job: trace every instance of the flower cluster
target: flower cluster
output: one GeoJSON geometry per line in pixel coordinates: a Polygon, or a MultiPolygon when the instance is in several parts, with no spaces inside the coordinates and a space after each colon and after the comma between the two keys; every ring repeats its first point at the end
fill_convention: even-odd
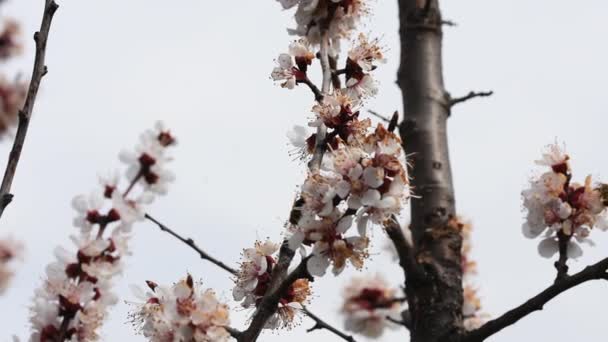
{"type": "Polygon", "coordinates": [[[276,81],[282,81],[281,86],[289,89],[293,89],[297,83],[307,80],[307,76],[306,73],[309,65],[311,65],[315,56],[311,49],[310,45],[306,39],[300,39],[290,44],[289,49],[289,53],[280,54],[277,60],[278,66],[274,68],[271,74],[271,78],[276,81]]]}
{"type": "Polygon", "coordinates": [[[20,258],[23,250],[23,245],[19,242],[15,240],[10,237],[6,238],[0,240],[0,295],[4,293],[7,288],[10,281],[14,273],[12,269],[14,262],[20,258]]]}
{"type": "Polygon", "coordinates": [[[151,291],[145,292],[138,288],[134,288],[137,298],[143,302],[135,305],[136,309],[130,314],[131,321],[150,342],[168,342],[181,341],[204,342],[221,342],[229,340],[230,335],[226,328],[229,324],[229,313],[228,306],[219,302],[213,290],[209,289],[203,289],[200,283],[195,283],[190,275],[170,287],[160,286],[153,282],[147,280],[147,284],[151,291]]]}
{"type": "MultiPolygon", "coordinates": [[[[376,83],[371,72],[376,69],[376,64],[385,62],[378,39],[368,40],[364,34],[360,34],[352,49],[348,53],[344,68],[339,70],[334,70],[334,73],[344,74],[345,88],[336,89],[336,95],[326,97],[320,106],[316,106],[313,111],[323,110],[331,117],[337,116],[340,104],[344,107],[360,104],[367,99],[376,95],[378,91],[376,83]]],[[[271,73],[271,77],[274,81],[278,81],[283,88],[293,89],[297,84],[304,83],[311,85],[307,72],[315,57],[313,46],[306,38],[302,38],[291,43],[289,47],[289,53],[281,53],[276,61],[277,65],[271,73]]]]}
{"type": "Polygon", "coordinates": [[[288,225],[289,244],[292,249],[300,249],[306,254],[306,247],[311,247],[311,255],[308,260],[308,272],[314,276],[322,276],[331,265],[334,274],[339,274],[349,262],[356,268],[362,268],[368,253],[369,240],[367,236],[368,221],[381,225],[393,216],[399,214],[404,203],[409,196],[409,182],[401,140],[395,133],[380,124],[373,128],[370,119],[360,119],[360,108],[364,101],[378,92],[371,74],[378,63],[384,62],[383,52],[377,39],[370,40],[361,33],[349,52],[343,69],[336,69],[340,40],[349,38],[361,16],[369,11],[364,1],[342,0],[317,0],[287,1],[279,0],[285,9],[297,6],[296,17],[298,28],[291,32],[302,37],[290,45],[288,54],[280,54],[278,61],[279,66],[273,70],[272,78],[286,88],[291,88],[300,83],[305,83],[314,91],[317,102],[312,108],[314,119],[308,124],[319,132],[327,128],[327,133],[320,144],[316,133],[310,135],[304,127],[299,126],[288,136],[304,160],[311,158],[318,144],[324,151],[320,168],[313,167],[302,186],[288,225]],[[317,54],[315,48],[323,61],[321,54],[327,53],[331,62],[323,69],[325,77],[329,71],[333,79],[330,86],[326,77],[322,95],[309,78],[307,72],[317,54]],[[348,234],[355,221],[358,228],[358,234],[348,234]],[[321,45],[329,45],[331,51],[321,49],[321,45]],[[321,39],[327,39],[326,44],[321,44],[321,39]],[[344,83],[338,76],[344,74],[344,83]]]}
{"type": "MultiPolygon", "coordinates": [[[[103,322],[109,307],[117,302],[117,298],[112,292],[112,279],[122,272],[124,256],[129,255],[128,244],[132,224],[144,218],[144,205],[149,203],[153,197],[149,192],[154,191],[148,183],[142,183],[142,192],[135,198],[131,197],[134,185],[153,172],[159,172],[158,169],[151,170],[150,165],[157,165],[147,160],[139,164],[140,170],[128,179],[130,185],[121,193],[119,189],[119,177],[115,175],[111,177],[101,179],[100,186],[89,196],[80,195],[75,197],[72,204],[76,212],[74,225],[79,228],[79,234],[71,237],[77,249],[76,253],[59,247],[55,253],[57,260],[46,268],[46,278],[42,287],[37,290],[31,310],[32,341],[40,342],[64,340],[79,341],[98,341],[98,329],[103,322]],[[110,236],[104,236],[104,231],[112,229],[110,236]]],[[[138,150],[143,154],[150,153],[150,159],[167,160],[165,149],[173,144],[174,140],[168,130],[160,130],[158,124],[156,130],[150,130],[142,136],[138,150]]]]}
{"type": "MultiPolygon", "coordinates": [[[[276,262],[274,255],[278,250],[278,245],[268,240],[264,242],[256,241],[254,248],[248,248],[243,251],[243,258],[235,282],[233,293],[234,300],[239,301],[243,307],[248,308],[257,307],[263,297],[269,288],[276,262]]],[[[269,320],[266,324],[265,328],[274,329],[281,327],[288,327],[292,326],[297,312],[308,299],[311,293],[308,279],[297,279],[286,292],[286,295],[280,299],[278,310],[269,320]]]]}
{"type": "Polygon", "coordinates": [[[345,329],[358,333],[371,338],[376,338],[382,335],[386,328],[395,328],[399,326],[390,321],[387,317],[393,318],[395,320],[401,320],[400,315],[402,309],[401,304],[402,298],[396,298],[396,290],[389,287],[384,279],[378,275],[371,277],[359,277],[353,278],[344,290],[344,302],[341,311],[345,318],[345,329]]]}
{"type": "MultiPolygon", "coordinates": [[[[404,203],[409,196],[409,183],[400,138],[379,124],[374,131],[368,132],[369,120],[358,121],[357,114],[339,123],[337,119],[327,126],[335,129],[329,134],[328,149],[322,169],[316,172],[311,172],[302,187],[298,205],[299,215],[293,219],[289,228],[290,236],[290,247],[294,249],[304,246],[312,246],[312,256],[309,260],[309,272],[313,275],[321,276],[332,263],[334,274],[339,274],[344,268],[347,260],[357,268],[361,268],[368,254],[366,250],[369,242],[367,235],[368,222],[381,225],[392,216],[399,214],[404,203]],[[356,219],[359,234],[352,236],[346,236],[356,219]]],[[[347,116],[348,106],[340,116],[347,116]]],[[[320,120],[324,120],[325,115],[319,115],[320,120]]]]}
{"type": "Polygon", "coordinates": [[[297,6],[295,14],[296,28],[287,30],[290,34],[305,37],[313,44],[319,44],[323,31],[327,30],[330,41],[332,45],[332,55],[337,55],[340,44],[340,40],[349,38],[356,27],[361,18],[370,12],[365,0],[276,0],[281,3],[284,9],[289,9],[297,6]]]}
{"type": "Polygon", "coordinates": [[[582,254],[582,250],[576,242],[589,242],[588,237],[592,228],[598,228],[604,231],[608,229],[608,219],[605,200],[602,194],[602,185],[593,183],[591,176],[586,177],[584,184],[572,182],[572,175],[568,156],[559,145],[550,145],[540,161],[539,159],[536,163],[549,169],[538,177],[531,179],[529,188],[522,192],[524,208],[527,212],[526,221],[523,226],[523,234],[529,238],[535,238],[544,233],[546,237],[539,243],[539,253],[543,256],[548,258],[557,253],[560,240],[567,243],[567,252],[569,258],[577,258],[582,254]]]}

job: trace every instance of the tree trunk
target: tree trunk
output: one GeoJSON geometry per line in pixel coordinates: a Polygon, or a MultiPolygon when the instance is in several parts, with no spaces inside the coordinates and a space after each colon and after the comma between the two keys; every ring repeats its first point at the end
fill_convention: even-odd
{"type": "Polygon", "coordinates": [[[413,191],[418,197],[413,198],[411,210],[411,227],[414,243],[416,262],[420,264],[424,275],[422,280],[406,280],[406,289],[412,321],[411,342],[455,341],[462,330],[462,285],[461,248],[462,240],[458,226],[455,222],[455,204],[447,140],[447,120],[450,108],[449,95],[444,88],[442,70],[442,23],[438,0],[400,0],[401,65],[398,74],[398,82],[403,94],[404,118],[399,128],[412,168],[412,181],[413,191]]]}

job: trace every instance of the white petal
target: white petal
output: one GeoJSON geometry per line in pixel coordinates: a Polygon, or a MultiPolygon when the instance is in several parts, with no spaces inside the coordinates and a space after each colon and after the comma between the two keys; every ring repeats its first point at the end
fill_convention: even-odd
{"type": "Polygon", "coordinates": [[[305,238],[305,234],[301,231],[297,231],[290,237],[289,242],[289,248],[294,251],[300,247],[305,238]]]}
{"type": "Polygon", "coordinates": [[[343,199],[349,194],[351,187],[350,183],[346,181],[342,180],[336,184],[336,192],[339,197],[343,199]]]}
{"type": "Polygon", "coordinates": [[[295,77],[290,77],[283,85],[284,87],[288,89],[292,89],[294,88],[296,84],[296,80],[295,77]]]}
{"type": "Polygon", "coordinates": [[[536,225],[532,225],[527,222],[522,225],[522,232],[525,237],[528,238],[532,239],[538,237],[546,228],[547,227],[536,225]]]}
{"type": "Polygon", "coordinates": [[[233,299],[236,301],[241,301],[245,296],[245,290],[238,286],[235,286],[233,289],[233,299]]]}
{"type": "Polygon", "coordinates": [[[317,255],[313,255],[308,261],[307,263],[307,267],[309,272],[312,276],[323,276],[326,272],[327,268],[328,268],[330,263],[328,259],[322,256],[317,255]]]}
{"type": "Polygon", "coordinates": [[[306,147],[306,140],[309,135],[309,133],[306,127],[295,125],[292,130],[290,130],[287,134],[288,139],[290,140],[291,144],[298,148],[302,148],[306,147]]]}
{"type": "MultiPolygon", "coordinates": [[[[367,226],[368,228],[369,217],[368,215],[358,214],[357,219],[357,227],[359,235],[363,237],[366,236],[367,226]]],[[[365,214],[365,211],[361,212],[365,214]]]]}
{"type": "Polygon", "coordinates": [[[288,9],[293,7],[297,4],[298,4],[300,0],[276,0],[280,2],[284,9],[288,9]]]}
{"type": "Polygon", "coordinates": [[[568,245],[567,254],[568,254],[568,258],[576,259],[582,256],[583,252],[582,248],[575,242],[571,240],[568,245]]]}
{"type": "Polygon", "coordinates": [[[350,194],[352,195],[348,197],[347,204],[350,209],[358,209],[363,205],[360,197],[350,194]]]}
{"type": "Polygon", "coordinates": [[[353,218],[352,214],[341,219],[338,223],[336,227],[336,232],[343,234],[352,226],[353,218]]]}
{"type": "Polygon", "coordinates": [[[258,275],[261,275],[266,272],[268,265],[267,260],[265,256],[262,256],[259,261],[259,266],[258,275]]]}
{"type": "Polygon", "coordinates": [[[545,258],[552,258],[558,251],[558,244],[555,238],[551,237],[543,240],[539,243],[538,247],[538,251],[541,256],[545,258]]]}
{"type": "Polygon", "coordinates": [[[373,188],[377,188],[383,184],[384,180],[384,170],[383,168],[371,167],[367,167],[363,172],[363,179],[366,185],[373,188]]]}
{"type": "Polygon", "coordinates": [[[348,176],[351,180],[355,180],[360,178],[363,173],[362,165],[358,164],[350,170],[348,176]]]}
{"type": "Polygon", "coordinates": [[[277,61],[280,67],[284,69],[291,69],[293,66],[293,60],[291,55],[284,53],[280,55],[279,56],[277,60],[277,61]]]}
{"type": "Polygon", "coordinates": [[[72,201],[72,207],[76,210],[80,212],[85,213],[88,209],[86,196],[84,195],[79,195],[75,197],[74,197],[72,201]]]}
{"type": "Polygon", "coordinates": [[[381,195],[379,191],[370,189],[366,191],[363,195],[361,199],[362,204],[366,206],[375,206],[381,198],[381,195]]]}

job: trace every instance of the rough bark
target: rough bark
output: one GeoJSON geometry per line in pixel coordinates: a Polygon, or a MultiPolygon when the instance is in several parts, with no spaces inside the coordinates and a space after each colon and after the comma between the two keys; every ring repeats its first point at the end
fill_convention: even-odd
{"type": "Polygon", "coordinates": [[[412,199],[411,223],[415,252],[415,260],[423,271],[423,279],[414,278],[406,279],[406,291],[412,320],[411,329],[411,340],[415,342],[449,341],[457,339],[462,329],[462,302],[461,237],[457,225],[450,224],[455,215],[455,205],[447,138],[447,121],[449,114],[450,98],[444,87],[442,71],[442,23],[438,0],[400,0],[401,64],[398,75],[398,82],[403,94],[404,118],[399,128],[412,168],[412,184],[414,193],[419,196],[412,199]]]}

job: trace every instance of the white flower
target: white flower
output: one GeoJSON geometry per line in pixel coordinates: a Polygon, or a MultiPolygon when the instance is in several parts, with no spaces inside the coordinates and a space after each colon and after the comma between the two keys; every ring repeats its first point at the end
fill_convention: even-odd
{"type": "Polygon", "coordinates": [[[325,217],[330,215],[334,212],[335,208],[333,200],[337,196],[339,179],[332,175],[324,175],[320,173],[314,173],[309,175],[302,187],[301,191],[301,195],[305,202],[306,209],[316,213],[317,215],[325,217]]]}
{"type": "Polygon", "coordinates": [[[524,208],[527,212],[526,220],[522,227],[523,235],[529,238],[535,238],[546,232],[545,239],[540,242],[538,248],[539,254],[544,257],[551,258],[558,252],[559,239],[565,239],[568,244],[568,257],[577,259],[582,253],[582,249],[577,243],[584,242],[592,244],[588,237],[592,228],[597,227],[603,230],[606,226],[605,216],[606,209],[600,187],[593,187],[591,176],[586,177],[584,184],[572,183],[570,169],[568,162],[569,158],[557,145],[550,145],[542,160],[537,161],[538,164],[551,167],[551,171],[546,172],[536,179],[531,180],[530,187],[522,192],[524,208]]]}
{"type": "Polygon", "coordinates": [[[120,173],[116,170],[99,176],[99,183],[102,187],[103,191],[103,196],[106,198],[112,198],[113,193],[117,189],[120,179],[120,173]]]}
{"type": "Polygon", "coordinates": [[[369,12],[364,0],[354,0],[350,1],[334,0],[330,1],[308,0],[279,0],[285,9],[289,9],[298,5],[295,15],[297,26],[295,29],[287,29],[290,34],[306,37],[313,44],[319,44],[321,37],[318,23],[325,21],[329,12],[328,6],[336,6],[331,3],[339,3],[334,12],[329,27],[329,36],[331,43],[331,51],[332,56],[336,56],[339,51],[339,44],[341,39],[348,38],[358,22],[363,15],[369,12]]]}
{"type": "Polygon", "coordinates": [[[270,270],[276,261],[272,256],[277,251],[279,246],[267,239],[265,242],[256,241],[254,248],[248,248],[243,251],[243,259],[239,272],[235,281],[235,286],[233,290],[233,296],[236,301],[240,301],[246,299],[242,306],[247,307],[251,305],[256,288],[267,286],[270,279],[270,270]]]}
{"type": "Polygon", "coordinates": [[[317,119],[309,124],[310,126],[317,127],[323,124],[330,128],[334,128],[343,127],[355,118],[355,114],[353,112],[353,106],[352,99],[344,93],[340,91],[337,91],[332,94],[324,96],[321,102],[313,106],[312,111],[317,115],[317,119]]]}
{"type": "Polygon", "coordinates": [[[300,225],[306,239],[313,243],[312,255],[307,262],[307,267],[310,274],[314,276],[323,276],[330,265],[333,265],[332,272],[336,275],[342,272],[348,260],[355,268],[359,269],[363,267],[364,260],[368,257],[367,248],[370,241],[365,237],[357,236],[345,237],[343,236],[352,225],[353,217],[349,215],[336,221],[336,218],[325,218],[320,221],[316,221],[314,225],[306,226],[300,225]]]}
{"type": "Polygon", "coordinates": [[[371,338],[377,338],[382,335],[386,328],[398,328],[398,326],[390,322],[387,318],[400,319],[401,305],[399,300],[396,300],[396,290],[388,287],[386,282],[381,276],[377,275],[373,277],[357,277],[353,278],[344,290],[344,301],[341,312],[345,317],[345,329],[358,333],[371,338]]]}
{"type": "Polygon", "coordinates": [[[292,57],[291,55],[284,53],[278,56],[277,62],[278,66],[273,69],[271,76],[274,81],[282,81],[281,87],[289,89],[293,89],[295,87],[297,78],[296,75],[299,71],[295,68],[292,57]]]}
{"type": "Polygon", "coordinates": [[[306,279],[297,279],[291,286],[286,296],[281,299],[277,310],[269,319],[264,327],[266,329],[292,328],[296,322],[295,318],[297,314],[302,308],[304,303],[307,302],[311,292],[309,281],[306,279]]]}
{"type": "Polygon", "coordinates": [[[306,39],[302,38],[293,42],[289,46],[289,54],[295,58],[297,64],[301,71],[306,72],[306,66],[311,64],[313,59],[315,58],[315,54],[311,49],[310,43],[306,39]]]}
{"type": "Polygon", "coordinates": [[[365,73],[361,78],[357,78],[353,77],[347,80],[346,85],[346,94],[357,104],[367,99],[375,96],[378,92],[378,90],[376,82],[371,75],[365,73]]]}
{"type": "Polygon", "coordinates": [[[294,127],[287,134],[288,139],[293,146],[299,149],[308,149],[307,139],[311,136],[307,128],[303,126],[298,125],[294,125],[294,127]]]}
{"type": "Polygon", "coordinates": [[[230,335],[226,329],[229,324],[229,315],[228,306],[219,302],[211,289],[202,289],[200,283],[195,283],[189,274],[188,277],[170,287],[159,286],[152,282],[147,282],[152,291],[145,293],[140,290],[135,290],[137,296],[143,303],[135,304],[135,309],[130,315],[131,321],[140,333],[152,342],[192,341],[199,342],[220,342],[229,341],[230,335]]]}
{"type": "Polygon", "coordinates": [[[363,72],[371,72],[374,68],[374,63],[377,62],[384,63],[385,61],[382,50],[378,44],[380,40],[376,39],[369,41],[365,35],[361,33],[358,38],[358,45],[354,46],[348,53],[348,57],[352,63],[356,64],[363,72]]]}
{"type": "Polygon", "coordinates": [[[130,183],[127,194],[135,184],[139,184],[143,185],[145,191],[150,191],[154,193],[162,195],[166,193],[170,182],[174,181],[175,177],[173,173],[165,167],[172,159],[167,152],[167,147],[174,145],[176,140],[168,131],[162,131],[162,124],[157,124],[156,130],[150,130],[141,135],[140,140],[134,151],[122,151],[119,156],[120,160],[128,165],[127,174],[130,183]]]}
{"type": "Polygon", "coordinates": [[[568,164],[569,156],[565,152],[563,147],[561,147],[557,144],[552,144],[547,146],[546,150],[543,154],[541,159],[536,161],[536,164],[551,167],[562,165],[566,166],[563,172],[564,173],[570,170],[568,164]]]}
{"type": "Polygon", "coordinates": [[[102,216],[101,210],[104,204],[104,197],[98,192],[93,192],[89,195],[77,195],[72,201],[72,207],[76,210],[77,214],[73,221],[73,225],[81,229],[83,233],[89,232],[94,225],[99,224],[102,216]]]}
{"type": "Polygon", "coordinates": [[[120,220],[121,227],[127,231],[130,231],[132,224],[138,221],[142,221],[145,217],[145,212],[143,206],[145,204],[149,204],[152,200],[149,195],[145,193],[136,200],[127,200],[119,193],[115,192],[112,197],[113,210],[115,210],[120,220]]]}

